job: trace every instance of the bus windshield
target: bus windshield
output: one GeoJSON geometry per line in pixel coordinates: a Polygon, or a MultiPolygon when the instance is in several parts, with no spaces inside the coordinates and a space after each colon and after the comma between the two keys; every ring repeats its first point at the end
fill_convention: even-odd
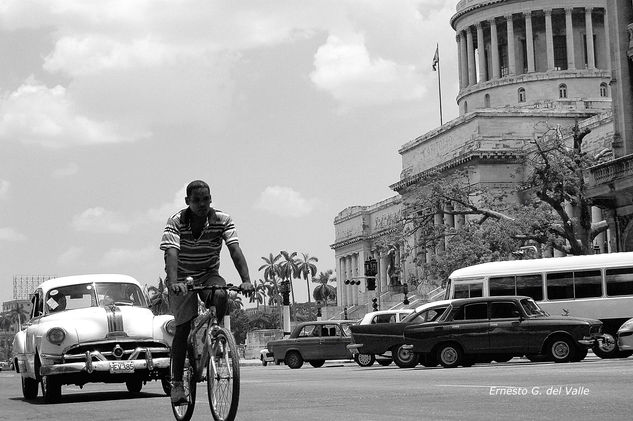
{"type": "Polygon", "coordinates": [[[520,300],[520,302],[524,310],[528,317],[541,316],[549,316],[549,314],[538,306],[538,304],[531,299],[525,299],[520,300]]]}

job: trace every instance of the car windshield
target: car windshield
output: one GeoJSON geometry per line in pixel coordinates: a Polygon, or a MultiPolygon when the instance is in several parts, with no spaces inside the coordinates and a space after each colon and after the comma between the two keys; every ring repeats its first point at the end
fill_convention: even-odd
{"type": "Polygon", "coordinates": [[[351,336],[352,333],[351,332],[350,326],[356,323],[343,323],[342,322],[341,327],[345,336],[351,336]]]}
{"type": "Polygon", "coordinates": [[[49,290],[46,295],[45,301],[47,313],[54,313],[69,310],[101,306],[113,305],[146,306],[146,303],[142,291],[137,285],[129,283],[86,283],[84,284],[66,285],[49,290]]]}
{"type": "Polygon", "coordinates": [[[538,306],[538,304],[531,299],[526,298],[521,300],[520,303],[528,317],[544,316],[548,316],[549,314],[538,306]]]}

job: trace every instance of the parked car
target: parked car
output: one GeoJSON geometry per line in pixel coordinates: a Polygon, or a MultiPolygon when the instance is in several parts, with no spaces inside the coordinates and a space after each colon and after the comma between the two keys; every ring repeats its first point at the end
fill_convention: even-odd
{"type": "MultiPolygon", "coordinates": [[[[398,323],[366,324],[351,326],[352,336],[352,342],[348,347],[354,355],[354,360],[362,367],[372,366],[375,360],[382,365],[389,365],[392,360],[401,368],[412,368],[420,362],[419,355],[412,352],[406,348],[401,348],[405,343],[403,333],[405,326],[412,323],[425,323],[437,320],[449,306],[451,300],[442,300],[424,304],[418,307],[398,323]]],[[[432,358],[422,358],[421,363],[431,367],[437,365],[437,361],[432,358]]]]}
{"type": "Polygon", "coordinates": [[[617,333],[619,350],[622,352],[628,352],[633,351],[633,317],[621,325],[617,333]]]}
{"type": "Polygon", "coordinates": [[[350,327],[357,321],[341,320],[328,320],[299,323],[292,331],[288,338],[281,339],[268,342],[265,360],[277,363],[284,362],[289,368],[296,369],[301,368],[305,361],[316,368],[321,367],[326,360],[351,359],[352,357],[346,346],[351,342],[350,327]]]}
{"type": "Polygon", "coordinates": [[[10,361],[0,361],[0,371],[4,371],[13,370],[13,363],[10,361]]]}
{"type": "Polygon", "coordinates": [[[602,321],[564,316],[550,316],[537,305],[531,298],[523,296],[499,296],[455,300],[436,323],[410,324],[405,327],[403,334],[408,349],[417,354],[436,358],[443,367],[469,366],[481,359],[507,361],[513,357],[525,355],[529,357],[544,355],[557,362],[579,361],[585,358],[588,349],[602,338],[602,321]]]}
{"type": "Polygon", "coordinates": [[[101,274],[65,277],[48,280],[39,285],[32,297],[31,318],[15,336],[13,344],[16,371],[21,375],[23,397],[31,400],[37,397],[39,383],[46,402],[55,402],[60,399],[62,385],[69,384],[83,385],[90,382],[125,383],[130,392],[139,392],[146,381],[161,380],[164,392],[168,394],[170,390],[170,349],[175,327],[172,315],[153,315],[139,282],[130,276],[101,274]]]}
{"type": "Polygon", "coordinates": [[[362,325],[382,323],[396,323],[401,321],[415,310],[411,309],[395,309],[393,310],[381,310],[370,312],[364,315],[359,324],[362,325]]]}

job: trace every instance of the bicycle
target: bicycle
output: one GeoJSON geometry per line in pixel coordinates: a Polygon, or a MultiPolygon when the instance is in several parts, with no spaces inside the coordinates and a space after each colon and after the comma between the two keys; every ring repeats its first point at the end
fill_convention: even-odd
{"type": "MultiPolygon", "coordinates": [[[[210,408],[215,421],[233,421],[236,415],[239,401],[240,385],[240,371],[238,350],[232,333],[227,329],[219,325],[214,306],[210,307],[192,321],[192,328],[187,339],[187,351],[183,376],[183,384],[188,403],[181,405],[171,405],[175,418],[179,421],[187,421],[191,419],[195,407],[197,382],[207,381],[207,391],[210,408]]],[[[188,291],[219,290],[242,292],[240,288],[232,285],[222,286],[195,286],[192,279],[186,283],[188,291]]]]}

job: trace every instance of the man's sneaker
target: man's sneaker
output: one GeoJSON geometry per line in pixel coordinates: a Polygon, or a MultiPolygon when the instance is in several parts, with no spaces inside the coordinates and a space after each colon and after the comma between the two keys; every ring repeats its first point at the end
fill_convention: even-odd
{"type": "Polygon", "coordinates": [[[183,405],[188,403],[188,400],[185,394],[184,386],[182,381],[173,381],[170,395],[171,397],[171,401],[173,405],[183,405]]]}

